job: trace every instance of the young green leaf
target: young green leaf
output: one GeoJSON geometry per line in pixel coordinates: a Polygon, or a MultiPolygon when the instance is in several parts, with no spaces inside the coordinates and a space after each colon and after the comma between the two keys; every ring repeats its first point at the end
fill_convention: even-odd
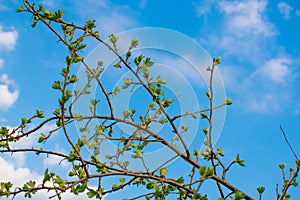
{"type": "Polygon", "coordinates": [[[160,171],[160,175],[164,177],[168,172],[167,168],[163,167],[165,168],[161,168],[160,171]]]}
{"type": "Polygon", "coordinates": [[[137,38],[135,38],[131,40],[131,42],[130,49],[135,48],[139,45],[139,42],[137,38]]]}
{"type": "Polygon", "coordinates": [[[243,192],[237,191],[236,191],[234,195],[234,200],[240,200],[244,198],[243,194],[241,193],[243,192]]]}
{"type": "Polygon", "coordinates": [[[232,100],[229,98],[227,99],[226,100],[224,104],[227,105],[231,105],[232,104],[232,100]]]}

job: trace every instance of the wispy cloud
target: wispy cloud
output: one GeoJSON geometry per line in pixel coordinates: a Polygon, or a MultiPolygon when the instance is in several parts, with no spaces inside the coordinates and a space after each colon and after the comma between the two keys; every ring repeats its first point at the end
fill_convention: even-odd
{"type": "Polygon", "coordinates": [[[210,13],[213,7],[213,5],[215,2],[215,0],[203,0],[196,3],[193,3],[193,5],[195,8],[197,16],[200,17],[202,16],[210,13]]]}
{"type": "Polygon", "coordinates": [[[291,71],[290,66],[292,62],[290,59],[284,58],[274,58],[266,63],[263,67],[258,69],[253,75],[263,77],[261,78],[265,78],[268,80],[278,84],[284,84],[290,81],[294,78],[291,71]]]}
{"type": "Polygon", "coordinates": [[[277,4],[277,6],[279,10],[279,12],[284,16],[282,17],[286,20],[289,20],[290,18],[290,14],[293,9],[293,7],[291,7],[288,3],[284,2],[281,2],[277,4]]]}
{"type": "Polygon", "coordinates": [[[268,18],[266,13],[267,9],[267,1],[252,0],[244,1],[223,1],[214,2],[209,5],[213,7],[212,12],[219,16],[217,21],[208,22],[206,26],[200,31],[203,31],[200,41],[204,46],[211,47],[213,52],[217,49],[219,55],[221,51],[225,57],[233,56],[236,60],[249,62],[249,64],[258,64],[265,60],[266,56],[265,48],[269,45],[269,42],[273,42],[274,38],[279,34],[275,26],[268,18]]]}
{"type": "Polygon", "coordinates": [[[221,66],[220,70],[227,89],[233,94],[238,95],[237,101],[239,106],[243,107],[245,111],[249,111],[263,113],[269,113],[280,112],[290,104],[293,98],[292,88],[292,84],[291,84],[297,75],[293,69],[292,62],[289,58],[283,57],[278,57],[265,62],[262,67],[257,68],[256,70],[252,72],[246,71],[237,67],[231,67],[221,66]]]}
{"type": "MultiPolygon", "coordinates": [[[[277,37],[280,33],[276,26],[270,20],[268,14],[268,0],[255,0],[235,1],[223,0],[218,2],[214,1],[209,5],[204,6],[203,8],[208,7],[219,15],[218,21],[208,30],[206,39],[203,37],[199,40],[214,50],[217,49],[218,53],[225,57],[225,66],[221,65],[220,68],[227,91],[235,95],[239,105],[248,111],[267,113],[281,111],[289,104],[293,101],[293,95],[290,91],[296,76],[293,68],[295,60],[289,59],[289,54],[282,49],[279,51],[277,47],[281,45],[277,41],[277,37]]],[[[291,10],[290,8],[285,13],[287,18],[291,10]]],[[[286,4],[282,4],[281,7],[289,8],[286,4]]],[[[196,10],[196,15],[199,16],[199,10],[196,10]]]]}
{"type": "Polygon", "coordinates": [[[14,81],[14,80],[9,79],[8,75],[6,74],[2,74],[0,77],[0,110],[6,110],[13,106],[14,104],[17,100],[19,96],[19,91],[16,87],[14,81]]]}
{"type": "Polygon", "coordinates": [[[244,37],[250,34],[252,35],[269,36],[274,34],[273,25],[266,20],[263,15],[267,5],[267,1],[250,0],[252,1],[222,1],[220,4],[220,8],[226,15],[226,28],[228,32],[238,37],[244,37]]]}
{"type": "Polygon", "coordinates": [[[1,25],[0,27],[0,50],[2,49],[7,50],[9,51],[14,49],[16,44],[16,42],[18,38],[18,32],[16,31],[3,31],[3,27],[1,25]]]}

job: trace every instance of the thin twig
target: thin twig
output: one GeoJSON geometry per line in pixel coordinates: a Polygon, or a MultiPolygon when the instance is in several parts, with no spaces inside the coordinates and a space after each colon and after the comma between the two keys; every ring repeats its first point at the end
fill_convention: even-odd
{"type": "Polygon", "coordinates": [[[299,160],[297,156],[289,142],[286,136],[286,134],[283,129],[281,125],[280,124],[280,129],[283,136],[288,146],[296,159],[297,160],[299,160]]]}

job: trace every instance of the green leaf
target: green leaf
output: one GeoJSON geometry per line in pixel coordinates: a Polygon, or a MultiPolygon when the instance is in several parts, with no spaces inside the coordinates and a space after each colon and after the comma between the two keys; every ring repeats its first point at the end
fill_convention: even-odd
{"type": "Polygon", "coordinates": [[[120,181],[122,185],[126,182],[126,179],[124,178],[119,178],[119,182],[120,181]]]}
{"type": "Polygon", "coordinates": [[[184,132],[188,131],[188,127],[189,126],[185,125],[181,127],[182,132],[184,132]]]}
{"type": "Polygon", "coordinates": [[[210,92],[206,92],[206,96],[210,99],[211,99],[211,93],[210,92]]]}
{"type": "Polygon", "coordinates": [[[54,183],[59,185],[59,187],[65,188],[66,186],[65,187],[66,181],[61,178],[60,176],[56,176],[54,179],[54,183]]]}
{"type": "Polygon", "coordinates": [[[70,83],[74,83],[78,81],[78,79],[76,75],[74,73],[70,78],[69,76],[69,81],[70,83]]]}
{"type": "Polygon", "coordinates": [[[45,134],[43,133],[42,132],[38,140],[38,143],[42,143],[43,142],[47,139],[45,134]]]}
{"type": "Polygon", "coordinates": [[[25,10],[22,6],[21,8],[17,8],[16,11],[19,12],[23,12],[25,10]]]}
{"type": "Polygon", "coordinates": [[[285,168],[285,164],[284,163],[280,163],[282,164],[279,164],[279,168],[283,170],[285,168]]]}
{"type": "Polygon", "coordinates": [[[94,36],[98,38],[100,37],[100,35],[98,31],[94,31],[94,36]]]}
{"type": "Polygon", "coordinates": [[[113,65],[115,68],[122,68],[121,63],[119,62],[113,65]]]}
{"type": "Polygon", "coordinates": [[[4,182],[4,187],[6,190],[7,191],[11,190],[9,189],[14,185],[10,182],[6,182],[5,184],[4,182]]]}
{"type": "Polygon", "coordinates": [[[119,189],[121,185],[119,184],[113,184],[112,187],[113,190],[119,189]]]}
{"type": "Polygon", "coordinates": [[[168,119],[167,118],[162,116],[158,121],[159,123],[164,124],[168,122],[168,119]]]}
{"type": "Polygon", "coordinates": [[[53,19],[56,20],[60,21],[64,13],[65,12],[61,9],[53,13],[52,14],[53,19]]]}
{"type": "Polygon", "coordinates": [[[232,104],[232,100],[229,98],[227,99],[226,100],[224,104],[227,105],[231,105],[232,104]]]}
{"type": "Polygon", "coordinates": [[[142,61],[145,56],[144,55],[140,55],[134,59],[134,63],[138,66],[140,66],[141,61],[142,61]]]}
{"type": "Polygon", "coordinates": [[[209,176],[213,175],[214,171],[214,168],[212,167],[208,167],[206,171],[206,177],[210,177],[209,176]]]}
{"type": "Polygon", "coordinates": [[[90,189],[89,190],[87,193],[88,198],[92,198],[96,196],[97,195],[97,191],[90,189]]]}
{"type": "Polygon", "coordinates": [[[218,155],[223,156],[224,156],[223,149],[224,148],[221,147],[217,148],[217,151],[218,155]]]}
{"type": "Polygon", "coordinates": [[[200,175],[203,176],[205,174],[206,170],[206,166],[201,166],[199,169],[200,175]]]}
{"type": "Polygon", "coordinates": [[[161,101],[163,107],[169,107],[173,101],[172,99],[168,98],[163,100],[162,99],[162,103],[161,101]]]}
{"type": "Polygon", "coordinates": [[[81,184],[77,185],[76,190],[76,192],[80,193],[84,192],[87,186],[87,184],[85,183],[82,184],[80,185],[81,184]]]}
{"type": "Polygon", "coordinates": [[[72,62],[75,63],[82,61],[83,58],[81,57],[82,56],[76,55],[72,57],[72,62]]]}
{"type": "Polygon", "coordinates": [[[261,186],[256,188],[258,189],[257,190],[260,195],[265,191],[265,187],[261,186]]]}
{"type": "Polygon", "coordinates": [[[22,125],[28,124],[27,123],[27,118],[23,117],[25,118],[22,118],[21,123],[22,121],[22,125]]]}
{"type": "Polygon", "coordinates": [[[205,129],[202,129],[203,132],[206,136],[209,132],[209,129],[208,128],[204,128],[205,129]]]}
{"type": "Polygon", "coordinates": [[[168,172],[167,168],[163,167],[165,168],[161,168],[160,170],[160,174],[161,176],[165,176],[168,172]]]}
{"type": "Polygon", "coordinates": [[[72,161],[76,160],[77,156],[78,157],[76,152],[74,151],[70,151],[69,156],[67,160],[70,162],[74,162],[72,161]]]}
{"type": "Polygon", "coordinates": [[[90,100],[91,105],[95,106],[101,101],[99,100],[92,98],[90,100]]]}
{"type": "Polygon", "coordinates": [[[175,180],[175,182],[180,184],[184,183],[184,178],[182,176],[178,178],[175,180]]]}
{"type": "Polygon", "coordinates": [[[101,163],[97,163],[96,165],[97,169],[97,173],[98,172],[102,174],[105,174],[107,171],[107,169],[105,165],[101,163]]]}
{"type": "Polygon", "coordinates": [[[114,96],[115,95],[117,95],[121,92],[120,91],[119,87],[116,87],[113,91],[114,96]]]}
{"type": "Polygon", "coordinates": [[[142,158],[143,157],[143,153],[140,149],[136,149],[135,151],[134,149],[134,155],[133,153],[132,158],[142,158]]]}
{"type": "Polygon", "coordinates": [[[47,168],[44,173],[43,183],[48,182],[46,181],[50,181],[50,177],[51,178],[48,172],[48,168],[47,168]]]}
{"type": "Polygon", "coordinates": [[[244,160],[241,160],[239,156],[239,155],[238,153],[234,161],[240,165],[240,166],[245,167],[245,165],[244,160]]]}
{"type": "Polygon", "coordinates": [[[155,110],[156,102],[151,102],[149,105],[149,109],[151,110],[155,110]]]}
{"type": "Polygon", "coordinates": [[[60,90],[61,88],[61,86],[60,81],[54,81],[53,85],[52,86],[53,90],[54,89],[60,90]]]}
{"type": "Polygon", "coordinates": [[[48,18],[52,18],[52,14],[49,10],[45,9],[44,11],[43,9],[43,13],[44,17],[48,18]]]}
{"type": "Polygon", "coordinates": [[[131,110],[125,110],[124,109],[123,114],[124,119],[130,118],[129,117],[131,114],[131,110]]]}
{"type": "Polygon", "coordinates": [[[32,188],[33,187],[35,186],[35,181],[30,181],[26,183],[28,184],[27,185],[32,188]]]}
{"type": "Polygon", "coordinates": [[[97,26],[95,24],[96,20],[88,20],[85,25],[84,28],[87,30],[91,30],[97,26]]]}
{"type": "Polygon", "coordinates": [[[208,119],[208,117],[206,113],[205,112],[201,112],[201,117],[204,119],[208,119]]]}
{"type": "Polygon", "coordinates": [[[300,168],[300,160],[297,160],[296,162],[297,168],[300,168]]]}
{"type": "Polygon", "coordinates": [[[234,198],[234,200],[240,200],[244,198],[243,194],[241,193],[243,192],[237,191],[236,191],[234,195],[235,195],[234,198]]]}
{"type": "Polygon", "coordinates": [[[132,82],[133,81],[127,78],[122,79],[124,80],[124,85],[123,83],[122,89],[126,89],[127,88],[131,85],[132,82]]]}
{"type": "Polygon", "coordinates": [[[213,58],[213,62],[217,65],[221,63],[221,58],[218,56],[217,58],[213,58]]]}
{"type": "Polygon", "coordinates": [[[114,34],[110,34],[112,35],[109,35],[109,40],[113,45],[117,45],[116,44],[119,38],[119,36],[114,34]]]}
{"type": "Polygon", "coordinates": [[[1,127],[0,130],[0,136],[5,136],[9,133],[9,129],[6,127],[1,127]]]}
{"type": "Polygon", "coordinates": [[[198,150],[196,149],[195,148],[194,153],[195,157],[198,158],[200,157],[200,154],[198,150]]]}
{"type": "Polygon", "coordinates": [[[150,75],[150,70],[148,68],[144,67],[142,68],[144,79],[145,77],[148,81],[148,79],[150,75]]]}
{"type": "Polygon", "coordinates": [[[135,38],[131,40],[130,49],[135,48],[139,45],[139,42],[137,38],[135,38]]]}
{"type": "Polygon", "coordinates": [[[143,65],[143,67],[148,68],[154,65],[154,61],[153,63],[149,57],[148,57],[144,60],[143,65]]]}
{"type": "Polygon", "coordinates": [[[44,118],[44,114],[43,111],[36,110],[36,115],[34,116],[37,116],[39,118],[44,118]]]}

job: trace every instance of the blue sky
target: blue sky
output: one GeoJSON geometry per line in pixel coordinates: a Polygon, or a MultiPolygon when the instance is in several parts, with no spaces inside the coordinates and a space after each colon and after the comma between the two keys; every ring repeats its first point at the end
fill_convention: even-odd
{"type": "MultiPolygon", "coordinates": [[[[45,5],[52,9],[64,8],[67,20],[82,23],[89,19],[96,19],[100,32],[103,37],[107,36],[111,33],[117,33],[134,28],[149,27],[159,27],[166,28],[180,32],[192,38],[203,46],[206,51],[212,56],[221,56],[223,62],[219,67],[224,83],[227,95],[233,99],[234,104],[227,109],[226,119],[223,130],[217,145],[223,147],[228,159],[234,157],[236,153],[240,153],[242,159],[246,160],[246,168],[234,167],[230,179],[250,194],[256,196],[256,187],[262,185],[266,186],[265,199],[274,199],[276,182],[281,184],[281,176],[278,164],[282,162],[293,167],[293,157],[284,141],[279,129],[279,124],[283,126],[296,152],[300,152],[299,143],[300,139],[299,132],[300,107],[299,70],[300,42],[299,38],[300,28],[300,5],[294,1],[279,1],[253,0],[237,1],[215,0],[191,1],[162,1],[154,0],[110,1],[106,0],[100,1],[91,0],[83,1],[62,1],[46,0],[45,5]]],[[[57,39],[42,25],[33,30],[30,26],[31,20],[29,15],[15,12],[15,8],[19,7],[21,1],[13,0],[0,0],[0,125],[12,127],[18,124],[21,117],[30,115],[38,108],[50,114],[57,103],[57,93],[51,89],[52,82],[58,78],[59,69],[63,66],[66,50],[62,45],[56,43],[57,39]]],[[[0,177],[12,178],[24,174],[15,182],[21,182],[30,176],[41,177],[41,167],[32,167],[32,157],[19,154],[14,159],[0,156],[0,177]]],[[[45,158],[41,166],[52,165],[56,162],[45,158]]],[[[300,188],[291,189],[293,196],[300,196],[300,188]]],[[[96,46],[92,43],[88,50],[92,50],[96,46]]],[[[60,145],[55,148],[65,151],[60,145]]],[[[48,126],[46,130],[54,127],[48,126]]],[[[29,145],[34,141],[28,141],[29,145]]]]}

